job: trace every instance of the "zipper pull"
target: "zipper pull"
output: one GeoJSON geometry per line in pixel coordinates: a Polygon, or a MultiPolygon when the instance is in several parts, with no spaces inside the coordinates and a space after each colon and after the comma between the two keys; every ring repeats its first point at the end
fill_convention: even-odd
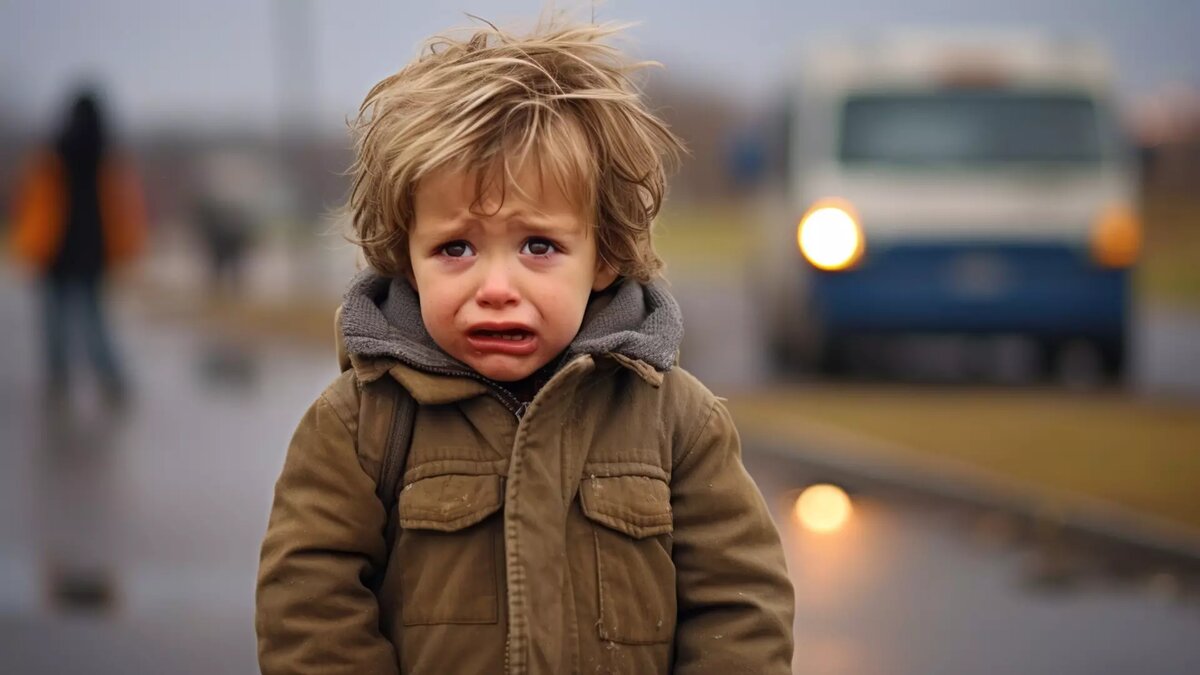
{"type": "Polygon", "coordinates": [[[514,413],[514,414],[518,420],[521,420],[528,409],[530,403],[522,402],[514,413]]]}

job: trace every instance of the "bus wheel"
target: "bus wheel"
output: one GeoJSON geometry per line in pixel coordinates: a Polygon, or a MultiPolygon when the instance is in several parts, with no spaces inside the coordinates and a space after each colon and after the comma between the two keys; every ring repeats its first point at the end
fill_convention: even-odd
{"type": "Polygon", "coordinates": [[[809,366],[818,374],[828,377],[839,377],[847,375],[850,371],[850,355],[846,340],[833,336],[825,335],[818,343],[814,345],[809,358],[809,366]]]}
{"type": "Polygon", "coordinates": [[[1128,344],[1123,338],[1112,338],[1105,340],[1098,340],[1096,344],[1100,358],[1100,366],[1105,379],[1113,383],[1119,384],[1125,381],[1128,368],[1128,344]]]}
{"type": "Polygon", "coordinates": [[[767,341],[767,348],[770,366],[773,376],[786,378],[796,373],[800,368],[799,358],[796,352],[798,348],[785,336],[772,332],[767,341]]]}

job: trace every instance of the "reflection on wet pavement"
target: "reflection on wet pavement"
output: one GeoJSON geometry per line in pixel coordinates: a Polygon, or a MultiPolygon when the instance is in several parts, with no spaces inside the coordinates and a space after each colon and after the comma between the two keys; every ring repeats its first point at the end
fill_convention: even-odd
{"type": "Polygon", "coordinates": [[[128,353],[134,384],[127,408],[113,410],[87,386],[73,392],[65,408],[47,407],[40,396],[37,347],[27,318],[32,312],[27,297],[11,286],[0,285],[0,398],[0,511],[0,604],[0,673],[256,673],[252,619],[254,578],[273,487],[289,437],[301,414],[337,371],[333,356],[281,345],[215,342],[183,327],[146,326],[125,310],[117,327],[128,353]]]}
{"type": "Polygon", "coordinates": [[[1194,638],[1200,628],[1200,560],[1149,551],[1064,530],[1052,518],[1024,519],[816,468],[751,448],[745,459],[781,523],[789,565],[797,588],[796,673],[1093,673],[1114,672],[1195,673],[1200,669],[1200,646],[1194,638]],[[841,530],[822,534],[805,528],[790,514],[801,487],[825,481],[848,489],[854,513],[841,530]]]}
{"type": "Polygon", "coordinates": [[[38,412],[41,418],[40,444],[35,448],[32,487],[38,497],[32,510],[35,517],[34,529],[39,535],[38,551],[41,576],[38,593],[46,605],[55,611],[96,613],[111,612],[117,608],[119,592],[115,572],[118,562],[115,557],[113,543],[119,540],[119,515],[112,497],[122,492],[118,477],[113,474],[119,463],[114,456],[120,446],[119,435],[125,421],[119,410],[106,406],[96,410],[74,411],[68,399],[46,402],[38,412]]]}

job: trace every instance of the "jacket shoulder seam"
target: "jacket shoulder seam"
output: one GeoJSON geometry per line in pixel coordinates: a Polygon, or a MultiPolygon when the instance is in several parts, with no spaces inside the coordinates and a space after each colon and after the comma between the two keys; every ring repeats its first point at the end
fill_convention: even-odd
{"type": "Polygon", "coordinates": [[[322,393],[320,397],[321,401],[333,411],[334,415],[347,433],[353,435],[351,432],[350,424],[344,417],[338,406],[333,403],[325,393],[322,393]]]}
{"type": "Polygon", "coordinates": [[[690,456],[698,442],[704,430],[708,425],[716,411],[716,408],[719,401],[714,397],[708,407],[707,413],[692,433],[690,440],[684,446],[684,451],[675,460],[672,465],[673,471],[685,461],[690,456]]]}
{"type": "Polygon", "coordinates": [[[355,435],[357,406],[347,399],[344,393],[340,390],[341,380],[346,377],[354,381],[353,386],[358,387],[353,371],[348,371],[321,393],[320,398],[333,412],[348,434],[355,435]]]}

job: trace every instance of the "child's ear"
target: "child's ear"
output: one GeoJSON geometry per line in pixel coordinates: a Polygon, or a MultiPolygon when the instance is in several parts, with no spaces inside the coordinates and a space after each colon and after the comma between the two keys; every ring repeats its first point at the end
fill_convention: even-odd
{"type": "Polygon", "coordinates": [[[405,269],[403,275],[415,292],[417,290],[417,286],[411,264],[405,269]]]}
{"type": "Polygon", "coordinates": [[[614,282],[618,275],[618,271],[602,259],[598,259],[596,272],[592,289],[594,291],[601,291],[607,288],[614,282]]]}

